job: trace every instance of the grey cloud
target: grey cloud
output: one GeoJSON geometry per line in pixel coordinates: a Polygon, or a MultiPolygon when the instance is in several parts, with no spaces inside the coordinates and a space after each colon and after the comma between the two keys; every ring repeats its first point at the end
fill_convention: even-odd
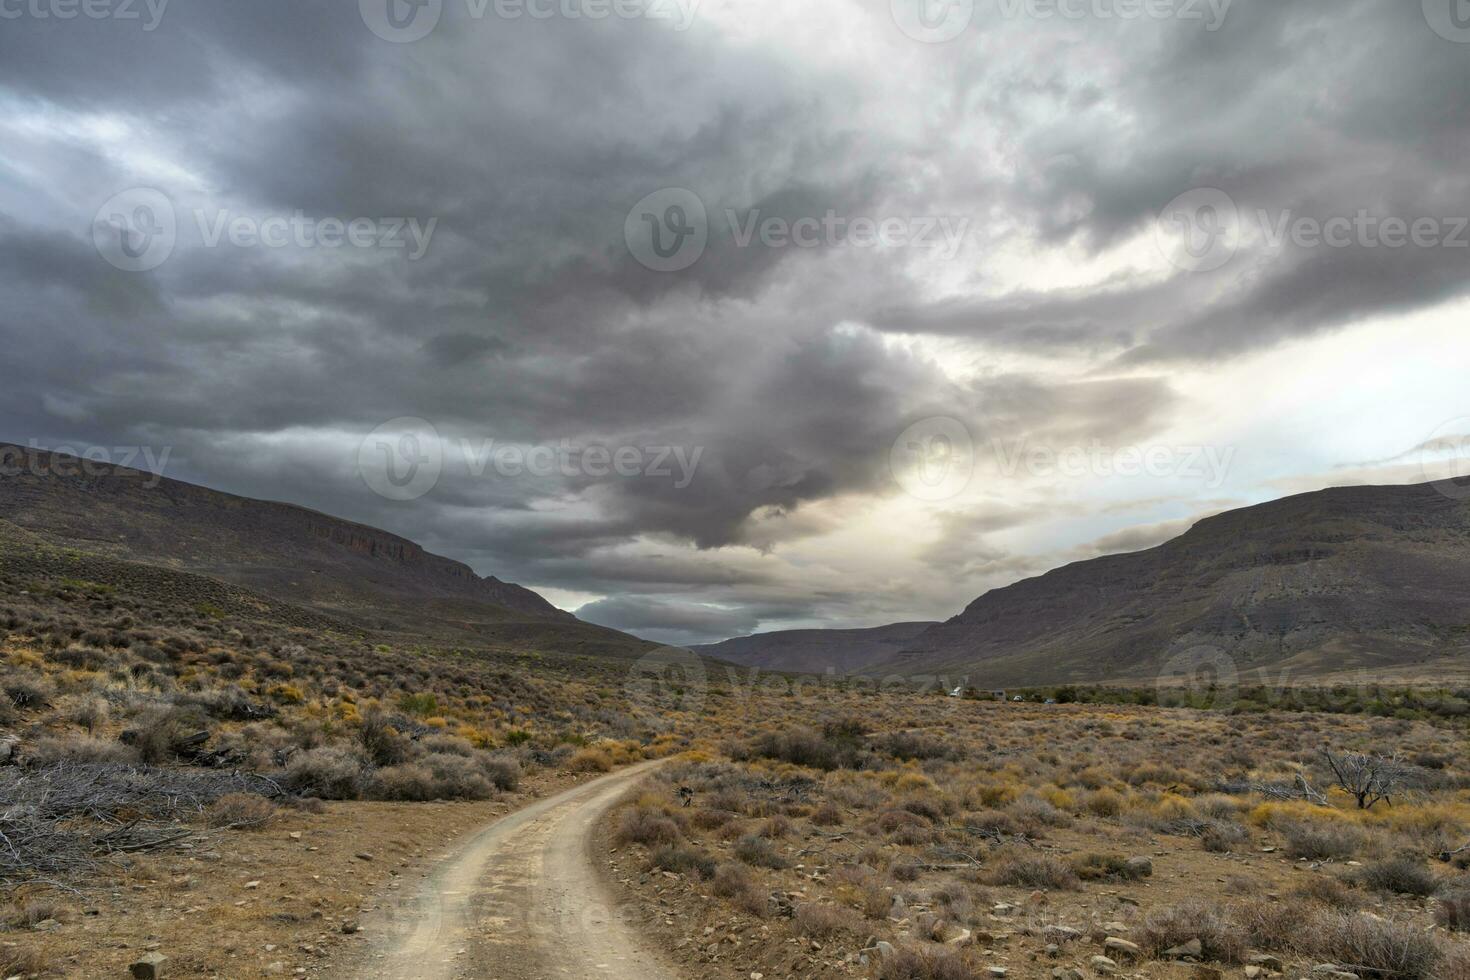
{"type": "MultiPolygon", "coordinates": [[[[1460,209],[1469,118],[1466,50],[1429,32],[1414,5],[1312,0],[1236,6],[1215,35],[1188,24],[980,24],[967,40],[902,62],[912,79],[881,61],[849,74],[820,59],[732,40],[703,24],[683,34],[642,22],[455,22],[417,45],[387,45],[365,30],[355,5],[316,0],[172,4],[157,32],[115,23],[8,21],[0,32],[0,106],[31,128],[6,132],[7,187],[0,188],[0,343],[25,372],[0,391],[6,439],[170,445],[175,475],[254,495],[284,498],[407,533],[486,571],[534,586],[633,596],[591,604],[589,614],[701,636],[788,621],[867,622],[941,614],[953,597],[929,584],[816,581],[760,557],[834,529],[834,503],[896,494],[886,456],[909,423],[936,414],[962,419],[978,440],[1131,442],[1164,428],[1180,407],[1171,361],[1214,362],[1384,312],[1413,310],[1464,291],[1464,255],[1449,251],[1285,250],[1265,263],[1245,254],[1217,273],[1143,277],[1128,269],[1090,287],[1007,289],[988,263],[991,250],[1030,240],[1097,253],[1146,230],[1161,206],[1184,189],[1213,183],[1248,208],[1287,208],[1322,216],[1368,207],[1411,217],[1460,209]],[[407,508],[373,497],[353,467],[359,440],[397,415],[430,419],[448,440],[684,447],[703,451],[692,483],[581,475],[516,480],[477,477],[452,458],[434,492],[407,508]],[[976,219],[978,241],[941,289],[904,255],[848,249],[737,248],[724,226],[726,209],[772,217],[951,214],[976,219]],[[199,247],[193,209],[440,220],[428,253],[416,263],[397,255],[199,247]],[[185,232],[175,255],[154,273],[126,275],[101,262],[88,237],[94,210],[110,193],[141,182],[162,187],[178,205],[185,232]],[[636,263],[621,238],[630,206],[668,185],[696,190],[715,224],[708,252],[684,274],[657,274],[636,263]],[[967,341],[981,368],[965,381],[906,347],[899,333],[967,341]],[[902,117],[884,118],[866,105],[875,79],[924,94],[902,117]],[[993,352],[1031,357],[1024,368],[983,364],[993,352]]],[[[958,576],[955,591],[1027,573],[1045,560],[995,547],[985,535],[1043,520],[1048,501],[951,516],[925,560],[958,576]]]]}

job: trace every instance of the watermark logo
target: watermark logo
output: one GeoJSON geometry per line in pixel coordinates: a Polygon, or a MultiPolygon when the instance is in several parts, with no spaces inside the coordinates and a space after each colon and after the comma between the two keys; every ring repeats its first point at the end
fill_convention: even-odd
{"type": "Polygon", "coordinates": [[[1470,500],[1470,415],[1450,420],[1439,426],[1417,449],[1421,471],[1426,481],[1431,482],[1439,493],[1452,500],[1470,500]]]}
{"type": "Polygon", "coordinates": [[[960,36],[972,23],[975,10],[974,0],[891,0],[890,5],[892,18],[900,30],[909,37],[917,41],[934,44],[948,42],[960,36]]]}
{"type": "Polygon", "coordinates": [[[1219,648],[1211,645],[1197,645],[1183,650],[1169,659],[1158,676],[1156,685],[1162,702],[1172,695],[1187,694],[1192,707],[1216,710],[1227,710],[1235,705],[1240,689],[1239,671],[1233,658],[1219,648]]]}
{"type": "Polygon", "coordinates": [[[476,443],[469,439],[460,439],[459,446],[465,468],[472,477],[482,477],[490,469],[503,478],[529,477],[547,479],[556,477],[601,479],[616,476],[622,478],[642,477],[669,481],[674,489],[684,490],[694,481],[705,447],[676,445],[646,446],[621,445],[616,447],[600,444],[580,445],[566,438],[555,444],[522,445],[513,443],[496,444],[494,439],[486,439],[476,443]]]}
{"type": "Polygon", "coordinates": [[[1185,445],[1112,446],[1095,439],[1086,444],[1055,446],[1023,439],[1008,441],[994,437],[991,447],[998,470],[1005,477],[1015,477],[1022,473],[1037,478],[1138,477],[1187,479],[1201,481],[1207,489],[1219,489],[1227,479],[1236,451],[1235,446],[1185,445]]]}
{"type": "Polygon", "coordinates": [[[779,216],[763,216],[758,208],[741,215],[736,209],[726,209],[725,215],[735,246],[744,249],[756,244],[766,248],[915,248],[935,251],[945,260],[954,260],[967,237],[971,223],[969,217],[936,215],[905,217],[844,216],[829,208],[821,218],[811,214],[793,220],[779,216]]]}
{"type": "Polygon", "coordinates": [[[690,650],[678,647],[664,646],[645,654],[636,661],[624,686],[631,712],[644,723],[656,728],[670,727],[667,712],[674,710],[696,714],[702,710],[708,692],[708,679],[704,662],[690,650]]]}
{"type": "Polygon", "coordinates": [[[1288,209],[1242,211],[1228,194],[1215,188],[1199,188],[1180,195],[1160,212],[1155,227],[1158,244],[1165,257],[1178,268],[1194,272],[1208,272],[1222,267],[1231,260],[1247,239],[1269,254],[1283,252],[1288,246],[1302,250],[1320,249],[1470,249],[1470,216],[1382,215],[1361,207],[1351,214],[1307,215],[1288,209]]]}
{"type": "Polygon", "coordinates": [[[26,447],[10,446],[0,448],[0,478],[37,477],[41,478],[138,479],[142,487],[152,489],[161,483],[172,452],[172,446],[157,448],[150,446],[78,446],[64,445],[44,449],[33,438],[26,447]]]}
{"type": "Polygon", "coordinates": [[[411,43],[427,37],[437,26],[442,16],[444,0],[359,0],[359,8],[363,22],[374,35],[391,43],[411,43]]]}
{"type": "Polygon", "coordinates": [[[1234,0],[998,0],[1001,15],[1008,19],[1026,19],[1042,21],[1055,19],[1074,20],[1131,21],[1144,19],[1155,20],[1203,21],[1205,31],[1214,32],[1221,28],[1234,0]]]}
{"type": "Polygon", "coordinates": [[[1164,255],[1175,267],[1192,272],[1211,271],[1222,267],[1233,258],[1240,245],[1241,236],[1239,211],[1233,199],[1223,191],[1215,188],[1199,188],[1180,194],[1159,213],[1155,225],[1156,242],[1164,255]]]}
{"type": "Polygon", "coordinates": [[[126,190],[108,199],[97,211],[93,224],[93,242],[100,256],[111,265],[125,272],[145,272],[158,268],[171,256],[177,244],[178,230],[175,210],[168,197],[155,188],[139,187],[126,190]]]}
{"type": "Polygon", "coordinates": [[[204,248],[219,248],[223,243],[239,249],[265,248],[338,249],[345,247],[366,250],[402,251],[409,261],[417,261],[425,255],[438,225],[438,217],[433,217],[424,222],[416,217],[354,218],[348,219],[332,216],[323,218],[309,217],[300,209],[289,215],[275,214],[262,217],[232,213],[228,208],[209,211],[197,209],[192,213],[204,248]]]}
{"type": "Polygon", "coordinates": [[[1433,31],[1440,36],[1455,43],[1470,44],[1470,0],[1422,0],[1423,12],[1426,20],[1433,31]]]}
{"type": "MultiPolygon", "coordinates": [[[[608,19],[660,21],[670,23],[674,31],[685,32],[692,26],[701,0],[463,0],[465,19],[479,22],[490,17],[506,21],[545,21],[556,19],[575,21],[599,21],[608,19]]],[[[428,37],[440,25],[445,9],[445,0],[359,0],[360,13],[364,23],[375,36],[392,43],[412,43],[428,37]]]]}
{"type": "Polygon", "coordinates": [[[708,215],[703,201],[696,193],[685,188],[665,188],[648,195],[638,202],[626,216],[624,231],[625,241],[630,252],[640,264],[655,272],[676,272],[689,268],[703,255],[708,245],[709,233],[708,215]]]}
{"type": "Polygon", "coordinates": [[[358,453],[358,469],[364,481],[372,491],[389,500],[406,501],[421,498],[437,485],[443,469],[443,450],[439,435],[434,426],[423,418],[401,417],[385,423],[374,430],[360,445],[358,453]]]}
{"type": "Polygon", "coordinates": [[[968,485],[974,469],[975,457],[973,441],[968,430],[962,422],[952,417],[931,417],[916,422],[904,430],[893,443],[890,452],[890,470],[895,480],[904,491],[917,499],[933,502],[947,500],[962,492],[968,485]]]}
{"type": "Polygon", "coordinates": [[[47,21],[51,20],[70,21],[80,17],[90,20],[108,20],[140,22],[143,32],[153,32],[160,25],[170,0],[0,0],[0,20],[18,20],[24,18],[47,21]]]}

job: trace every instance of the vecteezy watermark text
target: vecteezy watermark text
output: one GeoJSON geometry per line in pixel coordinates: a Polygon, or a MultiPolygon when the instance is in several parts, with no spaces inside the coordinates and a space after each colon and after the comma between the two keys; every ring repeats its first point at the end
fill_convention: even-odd
{"type": "Polygon", "coordinates": [[[1143,446],[1110,446],[1099,440],[1060,447],[1023,440],[1008,441],[996,438],[990,442],[1001,475],[1014,476],[1024,473],[1030,476],[1071,478],[1098,477],[1150,477],[1201,480],[1207,489],[1218,489],[1224,484],[1235,455],[1235,447],[1208,445],[1183,446],[1159,444],[1143,446]]]}
{"type": "MultiPolygon", "coordinates": [[[[229,209],[194,209],[192,215],[200,248],[275,249],[376,250],[404,255],[411,262],[425,256],[438,225],[439,218],[395,217],[314,217],[299,209],[290,213],[238,214],[229,209]]],[[[133,273],[157,269],[172,256],[180,240],[179,218],[170,197],[154,187],[131,188],[109,198],[97,211],[93,225],[93,241],[100,255],[114,267],[133,273]]]]}
{"type": "MultiPolygon", "coordinates": [[[[1000,16],[1012,20],[1026,19],[1039,21],[1088,19],[1109,21],[1162,20],[1198,21],[1210,32],[1219,31],[1234,0],[992,0],[1000,16]]],[[[901,31],[913,39],[927,43],[943,43],[959,37],[974,22],[977,0],[889,0],[892,18],[901,31]]]]}
{"type": "MultiPolygon", "coordinates": [[[[1157,444],[1113,446],[1095,438],[1091,442],[1060,445],[1028,438],[1010,439],[995,436],[988,441],[991,461],[987,471],[1009,479],[1022,475],[1042,479],[1122,478],[1144,477],[1198,480],[1208,489],[1219,489],[1225,482],[1235,456],[1235,446],[1157,444]]],[[[983,444],[977,445],[967,426],[953,417],[937,416],[919,420],[906,428],[894,441],[890,450],[890,469],[896,483],[913,498],[933,502],[951,499],[967,489],[984,458],[983,444]]]]}
{"type": "Polygon", "coordinates": [[[492,475],[504,479],[580,479],[641,478],[666,481],[676,490],[686,489],[693,482],[704,453],[704,446],[580,444],[569,439],[535,444],[500,442],[492,438],[445,440],[434,426],[424,419],[406,417],[392,420],[376,428],[360,445],[357,459],[358,471],[371,490],[390,500],[411,500],[424,496],[437,485],[449,460],[473,480],[492,475]]]}
{"type": "Polygon", "coordinates": [[[335,249],[346,247],[362,249],[406,250],[406,258],[416,262],[425,254],[438,224],[437,216],[423,222],[414,217],[369,218],[309,217],[300,209],[289,215],[258,216],[233,214],[227,208],[212,212],[196,209],[193,213],[204,247],[217,248],[223,243],[242,249],[259,247],[281,249],[290,247],[335,249]]]}
{"type": "MultiPolygon", "coordinates": [[[[506,21],[546,21],[555,19],[575,21],[600,21],[609,19],[658,21],[669,23],[675,31],[686,31],[691,27],[701,0],[457,0],[462,3],[464,16],[475,22],[491,17],[506,21]]],[[[424,39],[434,32],[444,16],[447,0],[358,0],[362,21],[375,36],[393,43],[410,43],[424,39]]]]}
{"type": "Polygon", "coordinates": [[[94,21],[107,20],[139,23],[143,32],[152,32],[160,25],[170,0],[0,0],[0,20],[19,20],[23,19],[69,21],[80,18],[94,21]]]}
{"type": "Polygon", "coordinates": [[[828,248],[885,249],[906,248],[928,250],[947,260],[955,259],[969,234],[971,218],[952,215],[845,215],[828,208],[824,213],[794,216],[770,215],[758,208],[742,211],[732,208],[722,211],[723,221],[712,222],[703,200],[688,188],[664,188],[641,199],[627,214],[624,226],[625,243],[636,260],[647,268],[661,272],[682,271],[701,259],[713,237],[729,241],[735,248],[808,249],[828,248]]]}
{"type": "Polygon", "coordinates": [[[0,447],[0,479],[24,476],[72,478],[80,477],[99,478],[139,479],[141,486],[151,489],[161,483],[173,447],[129,446],[78,446],[64,445],[47,448],[41,448],[36,440],[30,440],[26,447],[14,446],[0,447]]]}
{"type": "Polygon", "coordinates": [[[1166,259],[1186,271],[1211,271],[1225,266],[1247,241],[1257,242],[1268,251],[1283,251],[1288,245],[1298,249],[1386,249],[1419,248],[1470,249],[1470,216],[1405,216],[1376,214],[1363,207],[1350,214],[1320,216],[1300,214],[1293,209],[1240,209],[1228,193],[1216,188],[1196,188],[1175,198],[1159,213],[1155,226],[1156,240],[1166,259]]]}

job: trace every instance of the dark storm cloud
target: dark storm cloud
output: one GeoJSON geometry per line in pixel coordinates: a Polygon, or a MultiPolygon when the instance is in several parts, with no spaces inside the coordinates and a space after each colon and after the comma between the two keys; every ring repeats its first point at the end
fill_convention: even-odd
{"type": "MultiPolygon", "coordinates": [[[[1165,372],[1172,359],[1217,360],[1378,313],[1411,310],[1463,291],[1464,251],[1285,248],[1207,273],[1117,271],[1093,287],[1005,289],[985,259],[1024,240],[1098,254],[1148,230],[1162,205],[1193,186],[1220,186],[1245,210],[1289,208],[1321,218],[1366,209],[1410,218],[1465,210],[1470,58],[1427,28],[1416,5],[1318,0],[1235,5],[1218,33],[1190,24],[982,23],[963,41],[865,67],[896,89],[920,79],[890,119],[866,110],[880,88],[819,59],[729,38],[707,22],[681,33],[648,21],[465,22],[461,3],[426,41],[396,46],[371,35],[352,4],[327,0],[173,1],[154,31],[106,20],[0,20],[0,340],[15,365],[0,396],[4,439],[171,446],[171,475],[258,496],[286,499],[397,530],[505,578],[582,593],[627,593],[584,607],[601,622],[704,640],[782,620],[907,618],[937,601],[905,582],[880,601],[861,589],[789,580],[701,549],[772,550],[832,529],[824,505],[895,494],[888,449],[908,424],[933,415],[962,419],[979,442],[1132,441],[1166,425],[1179,400],[1165,372]],[[838,248],[740,247],[728,219],[820,217],[829,210],[848,216],[949,215],[974,220],[976,249],[958,256],[962,288],[935,290],[911,255],[838,248]],[[203,247],[196,211],[212,222],[227,214],[437,221],[422,259],[374,251],[203,247]],[[476,471],[460,447],[496,444],[675,447],[700,454],[690,481],[571,472],[521,478],[476,471]],[[104,263],[90,241],[97,207],[113,193],[138,185],[160,188],[178,210],[180,245],[164,266],[143,275],[104,263]],[[375,497],[355,468],[358,443],[379,424],[404,415],[431,421],[448,447],[440,484],[412,505],[375,497]],[[630,207],[664,186],[693,189],[710,215],[710,246],[691,268],[670,275],[642,267],[622,241],[630,207]],[[1030,356],[1089,359],[1095,371],[988,368],[960,382],[897,334],[936,335],[1030,356]]],[[[985,543],[1000,517],[954,514],[928,561],[959,574],[1021,574],[1036,563],[985,543]]]]}

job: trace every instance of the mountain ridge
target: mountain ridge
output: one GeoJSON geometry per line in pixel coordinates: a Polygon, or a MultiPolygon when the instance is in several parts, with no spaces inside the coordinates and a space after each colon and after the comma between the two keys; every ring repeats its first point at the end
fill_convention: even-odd
{"type": "Polygon", "coordinates": [[[615,630],[583,622],[528,588],[476,573],[468,564],[430,552],[402,535],[286,502],[255,499],[142,471],[9,444],[0,444],[0,519],[46,539],[111,557],[152,563],[209,576],[382,629],[408,624],[443,636],[481,639],[496,643],[547,643],[559,650],[605,649],[627,657],[653,645],[615,630]]]}
{"type": "Polygon", "coordinates": [[[1265,667],[1295,677],[1328,676],[1343,669],[1396,670],[1470,653],[1470,482],[1327,488],[1204,517],[1180,535],[1151,549],[1086,559],[985,592],[954,617],[921,631],[900,650],[867,664],[868,669],[896,672],[965,674],[979,687],[1084,682],[1157,682],[1181,656],[1223,653],[1242,671],[1265,667]]]}

